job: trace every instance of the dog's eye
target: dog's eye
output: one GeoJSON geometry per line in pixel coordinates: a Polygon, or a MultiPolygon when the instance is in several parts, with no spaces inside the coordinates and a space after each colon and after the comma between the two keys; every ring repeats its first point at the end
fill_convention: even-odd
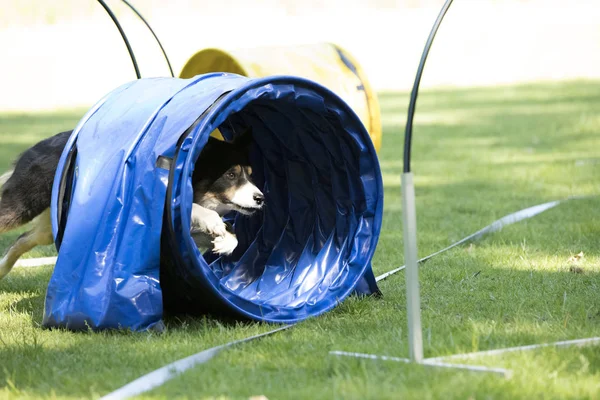
{"type": "Polygon", "coordinates": [[[226,175],[227,178],[230,179],[234,179],[236,178],[236,174],[233,172],[228,172],[226,175]]]}

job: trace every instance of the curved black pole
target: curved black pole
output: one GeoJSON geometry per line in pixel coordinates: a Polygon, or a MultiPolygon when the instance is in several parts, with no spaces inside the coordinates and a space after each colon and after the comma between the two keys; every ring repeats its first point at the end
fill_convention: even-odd
{"type": "Polygon", "coordinates": [[[125,33],[122,28],[115,15],[105,2],[102,0],[97,0],[102,6],[109,15],[119,31],[123,40],[124,41],[128,51],[134,67],[137,79],[141,79],[140,73],[136,59],[130,44],[125,33]]]}
{"type": "Polygon", "coordinates": [[[171,76],[174,77],[174,75],[172,67],[167,55],[160,41],[155,33],[149,24],[133,5],[126,0],[122,0],[143,22],[152,34],[154,37],[162,52],[168,66],[171,76]]]}
{"type": "Polygon", "coordinates": [[[431,46],[438,29],[445,15],[453,0],[446,0],[438,16],[430,33],[424,48],[413,86],[410,98],[405,132],[404,155],[403,172],[408,174],[411,170],[410,158],[411,156],[412,132],[413,122],[419,86],[425,63],[431,46]]]}

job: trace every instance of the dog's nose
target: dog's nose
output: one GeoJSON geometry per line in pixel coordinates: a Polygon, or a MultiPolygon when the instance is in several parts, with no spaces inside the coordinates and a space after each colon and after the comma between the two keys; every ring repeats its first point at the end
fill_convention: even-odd
{"type": "Polygon", "coordinates": [[[264,202],[264,195],[261,193],[255,193],[253,196],[253,198],[255,202],[258,206],[262,206],[264,202]]]}

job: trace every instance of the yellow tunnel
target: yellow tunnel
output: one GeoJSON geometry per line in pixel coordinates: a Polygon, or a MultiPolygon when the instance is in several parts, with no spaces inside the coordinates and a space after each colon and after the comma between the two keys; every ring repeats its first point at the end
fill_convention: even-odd
{"type": "Polygon", "coordinates": [[[189,78],[201,74],[213,72],[228,72],[250,77],[263,77],[273,75],[294,75],[312,80],[330,89],[343,99],[354,111],[363,123],[370,135],[376,150],[380,150],[382,137],[380,110],[376,94],[370,85],[364,72],[358,63],[347,51],[336,45],[327,43],[287,47],[268,47],[244,49],[229,51],[212,48],[199,51],[188,60],[180,74],[180,78],[189,78]]]}

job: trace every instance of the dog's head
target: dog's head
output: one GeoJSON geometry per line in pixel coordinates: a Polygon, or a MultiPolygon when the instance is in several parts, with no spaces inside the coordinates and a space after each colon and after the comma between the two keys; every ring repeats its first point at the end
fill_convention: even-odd
{"type": "Polygon", "coordinates": [[[196,163],[192,179],[194,190],[194,202],[206,208],[214,210],[222,216],[230,211],[235,211],[249,216],[263,207],[264,201],[264,195],[251,181],[252,169],[250,165],[248,152],[252,143],[252,132],[250,128],[232,142],[221,141],[211,137],[203,149],[196,163]]]}

